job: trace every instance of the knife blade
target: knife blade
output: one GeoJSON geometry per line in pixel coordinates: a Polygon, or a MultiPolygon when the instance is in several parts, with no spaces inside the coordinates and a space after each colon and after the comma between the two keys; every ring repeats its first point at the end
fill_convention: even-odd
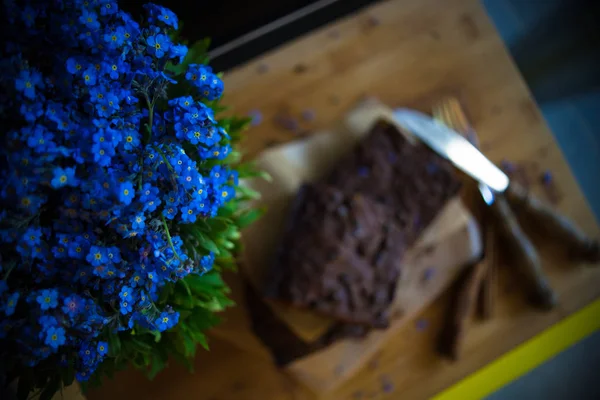
{"type": "MultiPolygon", "coordinates": [[[[453,163],[456,167],[497,193],[506,192],[506,198],[516,210],[531,217],[540,227],[544,227],[545,233],[553,237],[565,245],[573,257],[580,260],[598,264],[600,260],[600,241],[590,237],[569,219],[560,214],[553,208],[538,200],[522,187],[515,183],[510,183],[508,176],[484,156],[478,149],[459,133],[449,127],[425,114],[411,109],[399,108],[393,111],[393,121],[403,129],[413,134],[440,155],[453,163]]],[[[481,186],[483,198],[491,205],[494,201],[495,193],[487,193],[481,186]]]]}
{"type": "Polygon", "coordinates": [[[394,121],[405,130],[413,134],[430,147],[437,153],[452,162],[455,166],[481,183],[485,184],[495,191],[503,192],[509,187],[509,177],[484,156],[481,152],[459,133],[436,121],[427,115],[411,109],[401,108],[393,111],[394,121]]]}
{"type": "MultiPolygon", "coordinates": [[[[541,261],[533,244],[521,228],[506,200],[501,193],[495,193],[484,183],[480,182],[478,186],[479,191],[484,201],[488,206],[495,221],[494,225],[504,239],[505,246],[509,249],[513,256],[515,263],[524,279],[531,302],[540,308],[546,310],[552,309],[557,304],[557,297],[550,285],[542,269],[541,261]]],[[[461,135],[469,133],[474,147],[478,147],[478,139],[476,134],[468,124],[460,103],[448,100],[441,101],[434,111],[434,115],[439,122],[461,135]]]]}

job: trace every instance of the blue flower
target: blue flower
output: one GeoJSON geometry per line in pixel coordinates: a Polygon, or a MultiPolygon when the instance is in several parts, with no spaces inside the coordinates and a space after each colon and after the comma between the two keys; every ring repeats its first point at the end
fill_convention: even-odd
{"type": "Polygon", "coordinates": [[[132,217],[132,228],[135,230],[140,230],[144,228],[145,226],[145,221],[146,217],[142,214],[138,214],[132,217]]]}
{"type": "Polygon", "coordinates": [[[15,84],[16,89],[23,92],[26,97],[30,99],[34,99],[36,95],[36,91],[35,90],[36,86],[42,88],[43,86],[42,76],[38,71],[34,70],[22,70],[20,74],[19,78],[16,79],[15,84]]]}
{"type": "Polygon", "coordinates": [[[83,365],[88,366],[93,365],[96,361],[98,353],[97,352],[97,346],[94,346],[90,343],[83,343],[79,352],[79,357],[83,365]]]}
{"type": "Polygon", "coordinates": [[[92,86],[96,84],[97,75],[97,71],[94,66],[90,66],[83,72],[82,77],[84,81],[85,85],[92,86]]]}
{"type": "Polygon", "coordinates": [[[96,30],[100,27],[100,23],[98,22],[98,18],[97,14],[93,11],[85,9],[83,9],[82,12],[81,16],[79,18],[79,22],[83,24],[88,28],[92,30],[96,30]]]}
{"type": "Polygon", "coordinates": [[[28,6],[26,6],[23,11],[22,15],[22,19],[28,28],[34,26],[37,13],[32,7],[28,6]]]}
{"type": "Polygon", "coordinates": [[[158,34],[153,36],[149,36],[146,40],[147,40],[147,46],[149,53],[157,57],[158,58],[162,58],[169,49],[169,43],[168,37],[162,34],[158,34]]]}
{"type": "Polygon", "coordinates": [[[131,182],[127,181],[122,183],[121,183],[119,187],[119,201],[127,205],[131,204],[135,194],[135,191],[131,182]]]}
{"type": "Polygon", "coordinates": [[[182,63],[188,52],[188,47],[184,45],[175,45],[171,44],[169,48],[169,58],[178,58],[178,63],[182,63]]]}
{"type": "Polygon", "coordinates": [[[97,349],[98,354],[102,357],[106,355],[108,352],[108,343],[103,341],[99,341],[101,342],[98,342],[97,349]]]}
{"type": "Polygon", "coordinates": [[[143,8],[147,9],[150,15],[149,20],[151,22],[155,22],[155,20],[161,21],[164,25],[172,27],[175,29],[178,29],[178,20],[176,15],[170,10],[166,8],[153,4],[146,4],[143,8]]]}
{"type": "Polygon", "coordinates": [[[163,212],[163,216],[170,220],[173,220],[177,214],[177,209],[172,206],[168,206],[164,208],[163,212]]]}
{"type": "Polygon", "coordinates": [[[83,305],[83,301],[78,295],[72,295],[65,298],[63,304],[62,311],[67,315],[73,317],[77,315],[82,312],[83,305]]]}
{"type": "Polygon", "coordinates": [[[120,313],[124,315],[126,315],[132,312],[133,306],[133,300],[126,299],[122,299],[120,303],[120,313]]]}
{"type": "Polygon", "coordinates": [[[105,34],[103,38],[106,43],[108,44],[109,48],[116,49],[123,45],[125,41],[125,36],[126,32],[123,27],[118,27],[111,32],[105,34]]]}
{"type": "Polygon", "coordinates": [[[117,3],[113,1],[105,1],[100,10],[102,16],[111,15],[117,13],[118,9],[117,3]]]}
{"type": "Polygon", "coordinates": [[[20,296],[20,292],[15,292],[8,296],[8,297],[4,305],[4,312],[7,317],[12,315],[13,314],[18,301],[20,296]]]}
{"type": "Polygon", "coordinates": [[[58,303],[57,298],[58,300],[58,292],[54,289],[48,289],[46,290],[42,290],[36,298],[37,303],[39,304],[42,310],[46,310],[57,307],[58,303]]]}
{"type": "Polygon", "coordinates": [[[206,100],[219,98],[223,88],[221,79],[206,65],[192,64],[184,74],[191,83],[184,97],[168,98],[176,81],[167,65],[183,62],[189,49],[184,44],[172,43],[169,35],[178,25],[176,15],[157,5],[147,5],[148,17],[139,25],[112,0],[69,1],[59,8],[48,2],[35,2],[35,8],[7,0],[7,15],[1,14],[0,32],[9,38],[3,48],[3,77],[0,81],[1,115],[10,117],[0,144],[0,157],[10,168],[0,176],[0,221],[0,247],[13,248],[2,261],[0,272],[6,276],[8,267],[15,269],[0,285],[0,326],[0,338],[7,338],[19,368],[34,368],[55,354],[57,366],[67,366],[67,353],[73,353],[77,379],[87,381],[107,355],[107,336],[136,327],[166,330],[176,325],[180,316],[161,298],[164,288],[193,273],[201,274],[213,268],[214,254],[203,255],[190,250],[190,234],[180,225],[216,215],[223,203],[235,195],[236,177],[225,163],[212,167],[230,153],[230,138],[206,100]],[[35,54],[27,50],[30,43],[50,43],[36,48],[35,54]]]}
{"type": "Polygon", "coordinates": [[[120,248],[113,246],[107,248],[106,251],[107,258],[113,263],[120,263],[122,260],[120,252],[120,248]]]}
{"type": "Polygon", "coordinates": [[[220,195],[223,202],[229,201],[235,195],[235,191],[233,187],[227,186],[223,187],[221,189],[220,195]]]}
{"type": "Polygon", "coordinates": [[[56,189],[66,186],[77,186],[78,182],[75,176],[75,169],[70,167],[64,168],[56,167],[53,172],[54,177],[51,182],[51,186],[56,189]]]}
{"type": "Polygon", "coordinates": [[[196,221],[196,217],[198,212],[193,206],[186,206],[181,209],[181,218],[183,222],[192,223],[196,221]]]}
{"type": "Polygon", "coordinates": [[[23,239],[27,245],[33,247],[38,245],[41,243],[42,233],[41,228],[37,227],[29,227],[23,235],[23,239]]]}
{"type": "Polygon", "coordinates": [[[87,255],[86,259],[91,265],[95,267],[103,265],[109,262],[108,257],[106,254],[106,249],[98,246],[91,246],[87,255]]]}
{"type": "Polygon", "coordinates": [[[177,324],[179,317],[179,313],[175,312],[169,313],[163,311],[155,321],[155,324],[160,332],[164,331],[172,327],[177,324]]]}
{"type": "Polygon", "coordinates": [[[60,327],[52,327],[47,330],[45,341],[45,343],[54,349],[56,349],[60,346],[64,344],[66,339],[65,332],[64,328],[60,327]]]}
{"type": "Polygon", "coordinates": [[[138,148],[138,147],[140,143],[140,134],[134,131],[129,131],[125,133],[125,134],[123,146],[124,146],[125,150],[132,150],[138,148]]]}
{"type": "Polygon", "coordinates": [[[55,317],[54,317],[50,315],[42,315],[38,320],[39,323],[42,328],[43,331],[47,331],[49,328],[54,327],[58,325],[58,322],[55,317]]]}
{"type": "Polygon", "coordinates": [[[131,297],[133,297],[131,288],[127,286],[123,286],[120,291],[119,296],[121,300],[128,300],[133,298],[131,297]]]}

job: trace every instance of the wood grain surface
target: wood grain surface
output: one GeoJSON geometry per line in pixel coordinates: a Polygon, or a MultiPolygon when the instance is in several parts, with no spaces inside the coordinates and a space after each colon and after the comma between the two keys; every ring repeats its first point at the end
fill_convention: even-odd
{"type": "MultiPolygon", "coordinates": [[[[245,148],[251,157],[270,144],[282,142],[329,127],[341,118],[362,96],[375,96],[390,106],[409,106],[419,99],[444,90],[459,91],[472,123],[480,138],[482,150],[496,163],[505,158],[517,162],[525,162],[532,183],[547,169],[552,171],[556,187],[553,194],[559,210],[575,220],[588,233],[597,237],[600,230],[558,147],[543,120],[538,109],[499,37],[478,0],[388,0],[288,44],[227,74],[225,78],[226,100],[237,114],[259,110],[264,123],[249,130],[245,148]],[[298,119],[299,132],[286,131],[276,120],[281,114],[298,119]],[[314,111],[314,118],[301,118],[306,110],[314,111]]],[[[448,297],[444,295],[420,317],[420,324],[409,326],[359,374],[345,386],[325,398],[335,399],[386,398],[423,399],[451,385],[600,296],[600,270],[569,263],[556,243],[542,239],[528,230],[540,251],[545,268],[560,299],[559,307],[550,313],[541,313],[528,306],[510,272],[510,265],[500,265],[499,297],[494,318],[484,323],[473,323],[469,328],[460,361],[452,363],[441,359],[434,350],[448,297]]],[[[227,340],[212,339],[210,352],[200,352],[195,363],[197,372],[192,375],[175,364],[149,383],[138,373],[125,371],[87,395],[89,399],[295,399],[311,399],[315,396],[275,368],[264,349],[245,327],[247,322],[242,306],[225,313],[226,322],[218,330],[235,338],[235,343],[243,343],[243,349],[227,340]]],[[[239,280],[229,279],[237,298],[242,298],[239,280]]],[[[543,199],[547,194],[540,184],[533,189],[543,199]]]]}

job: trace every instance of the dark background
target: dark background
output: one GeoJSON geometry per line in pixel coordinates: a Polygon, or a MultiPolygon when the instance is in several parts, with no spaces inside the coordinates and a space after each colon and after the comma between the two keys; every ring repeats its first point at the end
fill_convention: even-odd
{"type": "MultiPolygon", "coordinates": [[[[211,37],[211,49],[221,46],[245,34],[309,5],[317,2],[317,0],[221,0],[214,1],[155,0],[154,3],[171,9],[184,22],[183,37],[193,41],[207,37],[211,37]]],[[[229,69],[303,34],[360,9],[379,0],[339,0],[334,3],[298,20],[248,43],[228,53],[210,60],[214,70],[221,71],[229,69]]],[[[137,17],[143,14],[143,6],[148,0],[130,0],[120,2],[120,7],[137,17]]]]}

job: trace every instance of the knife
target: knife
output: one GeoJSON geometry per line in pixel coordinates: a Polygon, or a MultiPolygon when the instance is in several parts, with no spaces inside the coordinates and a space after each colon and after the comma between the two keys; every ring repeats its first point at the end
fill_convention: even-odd
{"type": "MultiPolygon", "coordinates": [[[[542,309],[550,309],[554,307],[557,301],[557,297],[550,286],[541,266],[541,261],[531,241],[523,231],[504,198],[491,190],[489,182],[497,192],[504,192],[509,186],[509,178],[492,163],[473,145],[458,133],[430,117],[412,110],[399,110],[393,114],[397,123],[405,129],[412,133],[428,145],[435,151],[452,162],[460,169],[479,181],[479,190],[483,199],[493,213],[506,244],[515,258],[516,264],[525,281],[531,302],[542,309]]],[[[448,123],[453,121],[443,121],[448,123]]]]}
{"type": "Polygon", "coordinates": [[[555,209],[531,195],[526,189],[516,183],[510,183],[508,177],[490,161],[472,144],[459,133],[427,115],[411,109],[401,108],[393,112],[394,122],[407,131],[412,133],[440,155],[447,159],[464,172],[496,192],[505,194],[506,198],[517,211],[533,219],[544,233],[554,238],[565,246],[573,257],[580,260],[596,264],[600,262],[600,242],[590,237],[566,217],[558,213],[555,209]]]}

